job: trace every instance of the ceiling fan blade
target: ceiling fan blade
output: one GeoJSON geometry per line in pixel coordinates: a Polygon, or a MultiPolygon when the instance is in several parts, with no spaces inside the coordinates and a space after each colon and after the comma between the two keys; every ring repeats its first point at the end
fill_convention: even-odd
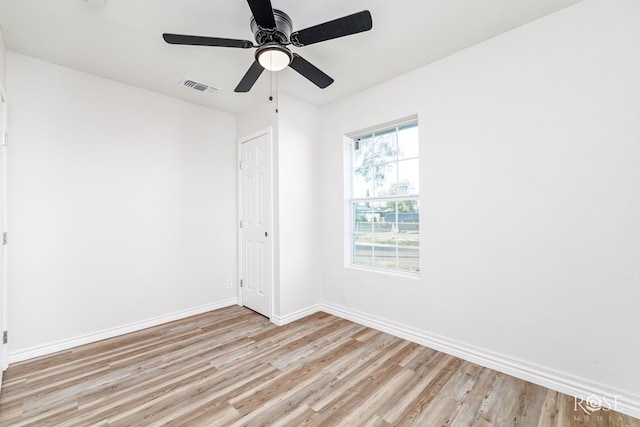
{"type": "Polygon", "coordinates": [[[265,69],[256,61],[255,61],[248,70],[238,85],[233,92],[249,92],[265,69]]]}
{"type": "Polygon", "coordinates": [[[326,74],[296,53],[293,53],[293,60],[289,66],[296,71],[316,85],[322,89],[326,88],[334,82],[334,80],[326,74]]]}
{"type": "Polygon", "coordinates": [[[292,33],[290,37],[292,44],[299,47],[354,34],[371,30],[373,25],[371,14],[366,10],[330,21],[292,33]]]}
{"type": "Polygon", "coordinates": [[[260,27],[264,29],[275,29],[276,27],[275,19],[273,9],[270,0],[247,0],[255,21],[258,25],[260,27]]]}
{"type": "Polygon", "coordinates": [[[191,45],[223,47],[240,48],[249,48],[253,47],[253,43],[247,40],[230,39],[222,38],[209,37],[174,34],[164,33],[163,38],[168,44],[191,45]]]}

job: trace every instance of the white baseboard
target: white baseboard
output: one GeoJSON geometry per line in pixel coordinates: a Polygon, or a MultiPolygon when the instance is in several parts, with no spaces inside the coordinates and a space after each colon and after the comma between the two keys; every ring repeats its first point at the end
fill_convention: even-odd
{"type": "Polygon", "coordinates": [[[322,310],[322,306],[318,304],[295,312],[284,316],[272,316],[271,321],[278,326],[282,326],[307,316],[315,313],[322,310]]]}
{"type": "Polygon", "coordinates": [[[607,398],[608,403],[612,404],[615,396],[615,407],[611,409],[636,418],[640,418],[640,396],[560,372],[521,360],[439,336],[427,333],[408,326],[384,319],[346,307],[325,302],[319,305],[318,309],[337,316],[425,346],[530,382],[572,396],[579,397],[586,401],[588,397],[594,397],[598,399],[607,398]]]}
{"type": "Polygon", "coordinates": [[[14,352],[9,352],[9,363],[14,363],[50,354],[82,345],[87,344],[133,332],[192,316],[229,306],[238,304],[238,298],[234,298],[204,305],[185,310],[164,315],[114,328],[104,330],[93,333],[41,345],[14,352]]]}

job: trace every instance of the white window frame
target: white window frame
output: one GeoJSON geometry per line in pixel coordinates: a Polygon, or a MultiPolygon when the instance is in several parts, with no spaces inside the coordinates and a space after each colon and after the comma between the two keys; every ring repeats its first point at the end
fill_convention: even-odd
{"type": "MultiPolygon", "coordinates": [[[[344,198],[345,214],[344,218],[345,242],[345,266],[350,268],[412,278],[420,278],[420,267],[416,272],[397,268],[391,268],[360,264],[355,263],[354,256],[355,251],[354,244],[354,226],[355,222],[353,204],[360,202],[381,202],[415,200],[418,204],[418,212],[420,212],[420,192],[407,195],[358,198],[354,197],[353,180],[353,143],[355,139],[374,133],[387,131],[393,128],[398,128],[415,122],[419,133],[419,123],[417,115],[408,117],[351,133],[345,135],[344,140],[345,144],[344,159],[345,175],[344,198]]],[[[422,253],[422,241],[418,232],[418,254],[422,253]]],[[[419,147],[416,159],[420,159],[419,147]]],[[[420,257],[417,262],[420,266],[420,257]]],[[[396,256],[399,254],[396,248],[396,256]]]]}

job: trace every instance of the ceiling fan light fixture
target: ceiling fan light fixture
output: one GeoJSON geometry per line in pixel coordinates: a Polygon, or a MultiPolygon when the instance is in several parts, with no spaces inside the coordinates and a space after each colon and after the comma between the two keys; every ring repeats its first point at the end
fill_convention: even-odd
{"type": "Polygon", "coordinates": [[[285,47],[275,43],[273,44],[268,44],[261,47],[256,51],[256,59],[262,67],[270,71],[279,71],[287,67],[293,59],[292,53],[285,47]]]}

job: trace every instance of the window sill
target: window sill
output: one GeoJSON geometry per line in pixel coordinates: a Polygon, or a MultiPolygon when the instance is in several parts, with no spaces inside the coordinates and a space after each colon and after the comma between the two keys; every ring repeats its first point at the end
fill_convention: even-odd
{"type": "Polygon", "coordinates": [[[381,274],[396,277],[403,278],[415,280],[420,280],[420,273],[416,273],[397,271],[379,268],[363,266],[358,265],[354,264],[349,264],[344,267],[349,269],[354,270],[373,273],[377,274],[381,274]]]}

